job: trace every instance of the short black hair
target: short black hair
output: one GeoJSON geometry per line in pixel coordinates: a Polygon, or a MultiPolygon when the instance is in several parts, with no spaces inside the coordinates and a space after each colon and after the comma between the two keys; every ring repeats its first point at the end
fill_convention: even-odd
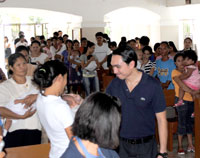
{"type": "Polygon", "coordinates": [[[24,50],[27,51],[27,53],[29,53],[29,49],[25,46],[21,45],[22,46],[18,46],[15,50],[15,53],[22,53],[20,52],[24,50]]]}
{"type": "Polygon", "coordinates": [[[59,36],[58,32],[54,32],[53,35],[54,37],[58,37],[59,36]]]}
{"type": "Polygon", "coordinates": [[[51,40],[52,41],[55,39],[56,40],[59,38],[57,37],[52,37],[51,40]]]}
{"type": "Polygon", "coordinates": [[[58,37],[58,40],[62,41],[63,44],[64,41],[62,37],[58,37]]]}
{"type": "Polygon", "coordinates": [[[101,32],[97,32],[95,35],[95,37],[99,36],[104,37],[104,34],[101,32]]]}
{"type": "Polygon", "coordinates": [[[144,46],[148,46],[150,41],[149,37],[145,36],[142,36],[140,39],[140,44],[142,44],[144,46]]]}
{"type": "Polygon", "coordinates": [[[123,61],[127,64],[128,64],[132,61],[136,62],[135,63],[135,68],[137,65],[137,55],[135,51],[130,47],[126,45],[125,46],[125,42],[124,45],[119,46],[116,50],[113,51],[113,55],[118,55],[122,57],[123,61]]]}
{"type": "Polygon", "coordinates": [[[65,37],[69,37],[66,33],[65,35],[64,33],[63,38],[65,37]]]}
{"type": "Polygon", "coordinates": [[[87,38],[86,37],[82,37],[81,40],[81,42],[86,41],[87,41],[87,38]]]}
{"type": "Polygon", "coordinates": [[[164,44],[169,48],[169,43],[167,41],[163,41],[160,43],[161,44],[159,45],[164,44]]]}
{"type": "Polygon", "coordinates": [[[53,61],[48,61],[43,64],[44,65],[39,65],[38,67],[35,71],[33,77],[33,82],[37,85],[39,86],[40,90],[42,90],[51,86],[53,82],[54,78],[56,78],[60,73],[63,77],[66,73],[67,75],[67,67],[61,62],[57,60],[51,60],[53,61]]]}
{"type": "Polygon", "coordinates": [[[20,39],[26,37],[24,35],[20,35],[19,37],[20,39]]]}
{"type": "Polygon", "coordinates": [[[152,53],[153,55],[152,48],[149,46],[145,46],[142,50],[143,54],[145,51],[149,51],[151,55],[152,53]]]}
{"type": "Polygon", "coordinates": [[[191,59],[191,60],[195,62],[193,63],[196,63],[198,58],[198,57],[195,51],[191,50],[186,50],[188,51],[184,51],[184,57],[187,58],[191,59]]]}
{"type": "Polygon", "coordinates": [[[75,43],[79,43],[79,41],[77,40],[73,40],[73,46],[75,43]]]}
{"type": "Polygon", "coordinates": [[[134,39],[132,39],[128,41],[129,43],[132,42],[136,43],[136,40],[134,39]]]}
{"type": "Polygon", "coordinates": [[[184,53],[177,53],[174,57],[174,62],[176,62],[177,58],[181,56],[184,58],[184,53]]]}
{"type": "Polygon", "coordinates": [[[45,40],[45,36],[43,35],[41,35],[40,38],[40,40],[45,40]]]}
{"type": "Polygon", "coordinates": [[[110,49],[111,45],[113,47],[117,47],[117,43],[114,41],[110,42],[109,42],[108,46],[110,49]]]}
{"type": "Polygon", "coordinates": [[[35,43],[39,45],[40,47],[41,43],[39,41],[35,40],[31,42],[31,46],[35,43]]]}
{"type": "Polygon", "coordinates": [[[160,47],[160,43],[155,43],[154,47],[154,51],[155,51],[160,47]]]}
{"type": "Polygon", "coordinates": [[[79,109],[76,114],[74,122],[72,126],[72,131],[75,136],[77,136],[82,139],[87,140],[96,144],[103,148],[112,148],[110,149],[116,148],[119,144],[119,128],[121,120],[121,105],[119,101],[120,100],[115,97],[109,96],[108,94],[100,92],[95,92],[88,96],[81,105],[79,109]]]}

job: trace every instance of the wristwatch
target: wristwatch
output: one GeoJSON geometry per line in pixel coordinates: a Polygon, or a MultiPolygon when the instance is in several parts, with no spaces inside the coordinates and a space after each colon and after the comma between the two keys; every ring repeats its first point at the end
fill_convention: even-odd
{"type": "Polygon", "coordinates": [[[158,153],[157,156],[158,158],[158,156],[162,156],[164,158],[168,158],[168,153],[166,152],[162,153],[158,153]]]}

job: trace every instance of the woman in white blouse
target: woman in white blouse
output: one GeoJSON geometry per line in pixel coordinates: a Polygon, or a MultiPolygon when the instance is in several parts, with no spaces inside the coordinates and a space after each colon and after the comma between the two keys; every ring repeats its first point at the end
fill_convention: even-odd
{"type": "MultiPolygon", "coordinates": [[[[35,101],[37,97],[37,94],[31,94],[33,90],[37,91],[36,87],[32,84],[32,79],[30,76],[26,76],[27,70],[27,63],[25,58],[22,54],[16,53],[10,56],[8,61],[9,65],[10,72],[12,73],[12,77],[9,79],[0,84],[0,104],[1,106],[5,106],[12,101],[16,104],[20,103],[24,104],[28,106],[32,105],[35,101]],[[29,94],[25,98],[20,100],[15,100],[17,99],[25,95],[25,94],[29,94]]],[[[5,147],[13,147],[29,145],[40,144],[41,142],[41,126],[37,115],[36,113],[31,117],[23,120],[19,120],[15,123],[12,123],[12,124],[5,138],[5,147]]]]}
{"type": "Polygon", "coordinates": [[[35,40],[35,42],[34,40],[31,44],[30,51],[31,49],[31,57],[30,55],[31,59],[31,64],[39,65],[41,64],[45,64],[43,63],[49,60],[49,59],[47,54],[41,52],[40,50],[41,46],[40,48],[41,45],[40,42],[35,40]]]}

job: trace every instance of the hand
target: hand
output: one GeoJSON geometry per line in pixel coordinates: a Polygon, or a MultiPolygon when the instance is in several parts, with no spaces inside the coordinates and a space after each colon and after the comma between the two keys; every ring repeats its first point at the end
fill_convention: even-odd
{"type": "Polygon", "coordinates": [[[20,104],[25,104],[24,108],[28,108],[29,107],[36,101],[38,94],[31,94],[27,96],[23,99],[19,99],[14,101],[15,104],[22,103],[20,104]]]}
{"type": "Polygon", "coordinates": [[[26,119],[26,118],[30,117],[35,114],[36,110],[37,109],[33,110],[32,109],[31,107],[28,111],[27,110],[23,116],[22,114],[22,119],[26,119]]]}

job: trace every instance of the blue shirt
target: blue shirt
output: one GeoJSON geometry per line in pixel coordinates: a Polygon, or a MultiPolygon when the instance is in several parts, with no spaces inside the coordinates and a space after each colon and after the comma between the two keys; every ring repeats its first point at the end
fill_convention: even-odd
{"type": "MultiPolygon", "coordinates": [[[[61,157],[62,158],[86,158],[82,155],[81,154],[76,147],[72,139],[71,139],[70,143],[68,147],[64,153],[61,157]]],[[[100,148],[102,152],[105,157],[106,158],[119,158],[118,154],[113,150],[102,148],[100,148]]]]}
{"type": "Polygon", "coordinates": [[[168,61],[163,61],[160,59],[158,60],[156,60],[156,68],[154,72],[154,76],[157,76],[159,79],[161,83],[166,83],[167,81],[171,81],[169,85],[168,89],[174,89],[174,86],[172,82],[171,75],[172,72],[176,67],[173,60],[172,59],[166,60],[168,61]]]}
{"type": "Polygon", "coordinates": [[[135,88],[130,92],[126,84],[125,80],[121,80],[117,78],[113,79],[112,81],[106,90],[106,93],[119,98],[122,104],[122,119],[121,124],[120,135],[121,137],[130,139],[137,138],[153,135],[155,134],[155,114],[164,111],[166,107],[164,96],[162,89],[159,82],[154,78],[144,73],[143,72],[141,80],[135,88]]]}

